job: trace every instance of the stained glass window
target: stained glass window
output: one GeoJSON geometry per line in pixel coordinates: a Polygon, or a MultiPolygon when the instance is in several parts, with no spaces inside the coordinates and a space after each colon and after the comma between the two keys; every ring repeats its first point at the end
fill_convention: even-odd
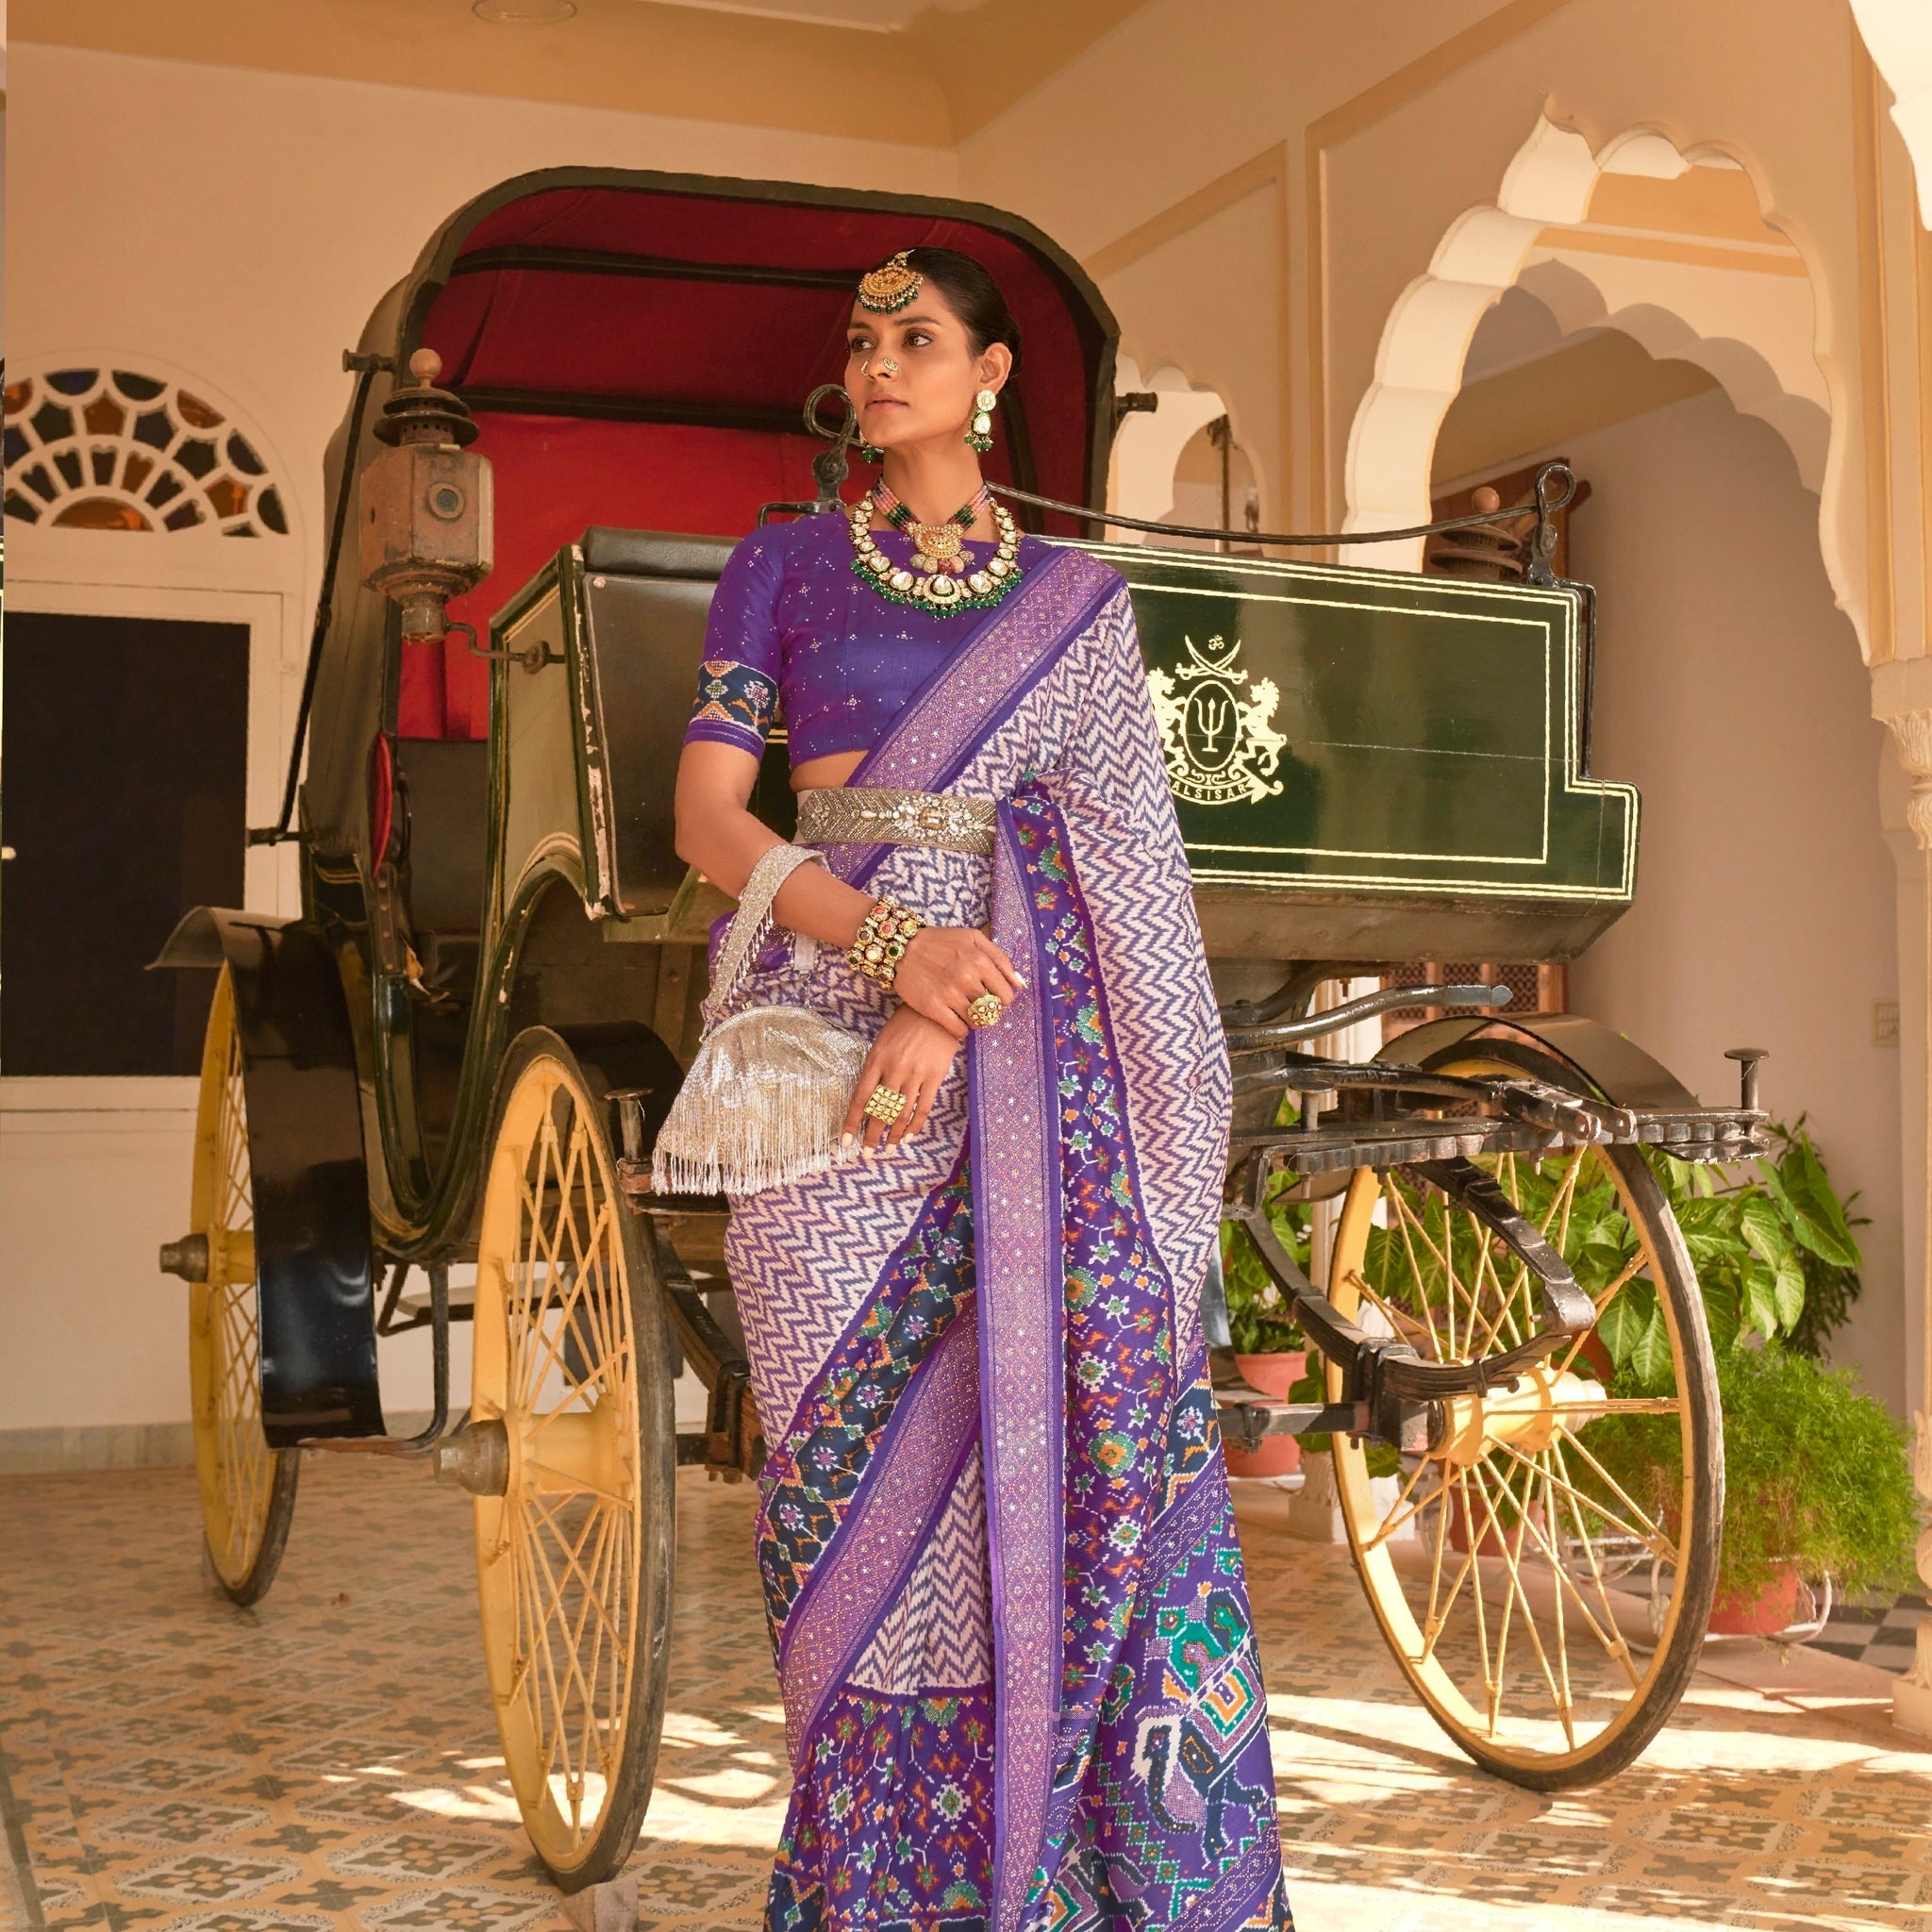
{"type": "Polygon", "coordinates": [[[39,525],[112,531],[216,530],[238,538],[287,534],[287,517],[276,488],[256,450],[214,405],[172,383],[135,371],[65,367],[18,378],[5,387],[6,516],[39,525]]]}

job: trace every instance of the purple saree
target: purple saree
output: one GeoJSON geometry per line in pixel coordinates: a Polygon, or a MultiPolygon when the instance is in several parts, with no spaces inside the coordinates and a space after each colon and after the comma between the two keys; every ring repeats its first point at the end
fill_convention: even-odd
{"type": "MultiPolygon", "coordinates": [[[[767,1932],[1284,1932],[1292,1924],[1280,1872],[1265,1699],[1196,1314],[1226,1147],[1229,1081],[1125,587],[1084,552],[1053,551],[914,695],[851,782],[1001,800],[994,858],[911,847],[829,847],[834,871],[950,924],[991,924],[1028,984],[1000,1026],[974,1035],[923,1132],[902,1148],[736,1201],[726,1246],[769,1443],[756,1535],[795,1780],[768,1903],[767,1932]]],[[[857,1031],[875,1032],[891,1003],[829,953],[805,967],[769,966],[744,997],[808,1001],[857,1031]]]]}

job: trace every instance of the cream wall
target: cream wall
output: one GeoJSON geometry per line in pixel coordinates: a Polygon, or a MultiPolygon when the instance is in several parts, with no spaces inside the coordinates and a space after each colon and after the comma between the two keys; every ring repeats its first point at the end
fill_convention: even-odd
{"type": "Polygon", "coordinates": [[[1431,52],[1455,31],[1477,28],[1512,9],[1491,0],[1444,7],[1439,0],[1378,0],[1372,17],[1302,0],[1155,0],[959,146],[966,192],[1032,217],[1092,268],[1122,323],[1124,346],[1146,367],[1168,361],[1223,393],[1260,477],[1263,514],[1306,528],[1306,480],[1287,464],[1306,412],[1307,364],[1296,354],[1306,300],[1303,142],[1308,125],[1431,52]],[[1203,261],[1202,229],[1219,229],[1230,245],[1203,261]]]}
{"type": "Polygon", "coordinates": [[[1836,608],[1812,535],[1817,508],[1777,433],[1713,391],[1562,444],[1595,493],[1574,521],[1572,568],[1600,590],[1595,769],[1641,788],[1644,818],[1634,908],[1571,971],[1571,1004],[1642,1043],[1712,1105],[1734,1097],[1738,1072],[1722,1051],[1747,1043],[1771,1050],[1762,1074],[1766,1105],[1788,1122],[1806,1112],[1840,1191],[1861,1193],[1866,1284],[1853,1322],[1833,1348],[1895,1412],[1905,1408],[1907,1356],[1899,1133],[1900,1048],[1873,1043],[1873,1003],[1899,997],[1894,871],[1876,808],[1885,728],[1874,721],[1847,619],[1836,608]]]}
{"type": "MultiPolygon", "coordinates": [[[[8,213],[8,256],[22,269],[8,291],[7,350],[14,362],[70,352],[146,351],[218,384],[250,416],[280,462],[303,539],[302,586],[311,587],[320,569],[321,451],[347,408],[348,381],[340,364],[381,294],[408,271],[431,231],[469,197],[520,172],[563,163],[653,168],[947,194],[958,192],[958,163],[945,151],[675,119],[137,58],[27,43],[13,48],[8,213]]],[[[33,572],[32,532],[16,541],[9,565],[33,572]]]]}
{"type": "MultiPolygon", "coordinates": [[[[233,406],[278,475],[294,535],[285,543],[8,529],[8,597],[37,608],[98,608],[108,583],[117,610],[222,614],[222,599],[246,597],[277,635],[254,659],[264,740],[291,727],[324,535],[320,455],[348,403],[340,355],[440,222],[475,193],[520,171],[564,163],[652,167],[946,194],[958,192],[958,164],[949,151],[130,58],[24,43],[11,52],[6,334],[10,366],[111,355],[196,382],[233,406]]],[[[156,1246],[184,1229],[194,1094],[192,1081],[0,1081],[0,1432],[175,1423],[188,1412],[182,1291],[153,1268],[156,1246]]],[[[427,1404],[427,1348],[420,1336],[385,1345],[385,1395],[392,1410],[427,1404]]],[[[250,872],[253,903],[292,911],[291,874],[258,864],[250,872]]],[[[257,823],[271,810],[282,752],[267,745],[268,799],[250,797],[257,823]]]]}

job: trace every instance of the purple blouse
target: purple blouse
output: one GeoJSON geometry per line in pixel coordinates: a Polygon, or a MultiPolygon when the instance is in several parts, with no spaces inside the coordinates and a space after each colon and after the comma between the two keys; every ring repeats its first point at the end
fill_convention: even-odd
{"type": "MultiPolygon", "coordinates": [[[[740,542],[723,569],[710,608],[695,702],[685,740],[725,742],[760,757],[775,717],[783,715],[791,767],[836,753],[872,748],[913,694],[990,615],[984,608],[940,613],[886,599],[853,572],[853,548],[846,519],[827,513],[758,530],[740,542]]],[[[874,538],[896,564],[910,560],[911,541],[899,531],[884,531],[874,538]]],[[[1017,557],[1023,572],[1039,563],[1050,549],[1041,539],[1022,537],[1017,557]]],[[[992,543],[967,544],[975,564],[994,553],[992,543]]]]}

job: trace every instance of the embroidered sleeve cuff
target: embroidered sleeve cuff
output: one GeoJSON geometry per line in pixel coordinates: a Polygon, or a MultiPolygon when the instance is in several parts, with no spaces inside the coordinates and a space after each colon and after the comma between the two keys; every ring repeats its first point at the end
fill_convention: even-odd
{"type": "Polygon", "coordinates": [[[700,667],[697,693],[686,737],[733,743],[759,756],[772,723],[777,695],[774,683],[766,673],[738,661],[708,658],[700,667]]]}

